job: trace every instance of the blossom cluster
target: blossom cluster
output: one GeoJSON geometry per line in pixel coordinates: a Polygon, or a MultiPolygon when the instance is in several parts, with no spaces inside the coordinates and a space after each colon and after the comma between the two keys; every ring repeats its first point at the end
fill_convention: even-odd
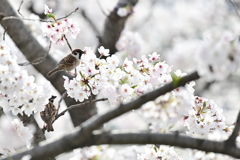
{"type": "Polygon", "coordinates": [[[42,30],[43,34],[49,38],[51,42],[59,44],[64,45],[64,35],[65,35],[69,32],[71,32],[71,37],[74,39],[76,39],[76,37],[80,31],[80,29],[78,26],[72,19],[66,18],[62,20],[57,20],[53,14],[52,13],[52,9],[48,8],[49,7],[45,5],[45,15],[46,15],[52,19],[53,19],[53,21],[45,22],[42,23],[42,30]]]}
{"type": "Polygon", "coordinates": [[[134,146],[125,147],[122,149],[116,149],[112,147],[104,145],[99,145],[101,146],[93,146],[76,149],[74,151],[74,156],[69,160],[90,160],[94,159],[103,160],[125,160],[130,160],[137,159],[137,153],[141,153],[144,152],[144,148],[143,146],[139,146],[133,145],[134,146]]]}
{"type": "Polygon", "coordinates": [[[34,82],[35,78],[33,76],[29,76],[26,70],[22,70],[17,63],[17,59],[15,55],[11,52],[9,47],[4,43],[6,42],[1,42],[0,45],[0,101],[4,101],[8,103],[8,106],[2,106],[6,113],[10,109],[14,115],[20,114],[24,113],[29,116],[34,113],[38,111],[42,111],[44,109],[44,105],[48,102],[48,98],[51,96],[51,92],[49,88],[50,84],[49,82],[44,83],[43,85],[39,85],[34,82]]]}
{"type": "Polygon", "coordinates": [[[198,69],[198,73],[206,79],[210,81],[215,80],[221,80],[225,79],[232,73],[234,73],[239,66],[240,58],[240,45],[239,41],[238,36],[235,36],[232,32],[228,31],[226,31],[221,34],[214,33],[209,31],[204,38],[205,38],[198,52],[198,61],[199,65],[198,69]]]}
{"type": "Polygon", "coordinates": [[[104,97],[107,97],[111,105],[112,106],[116,106],[121,102],[125,102],[133,98],[143,94],[147,92],[172,80],[170,72],[172,67],[164,62],[160,61],[160,56],[155,52],[151,54],[148,58],[144,55],[139,59],[134,59],[131,61],[126,58],[122,64],[119,63],[119,60],[115,54],[105,59],[100,59],[96,57],[96,56],[90,48],[85,48],[86,54],[82,55],[80,64],[77,68],[78,72],[77,76],[71,80],[67,77],[65,77],[64,86],[69,96],[81,102],[88,98],[92,94],[96,95],[101,92],[104,97]]]}
{"type": "Polygon", "coordinates": [[[119,39],[116,44],[116,48],[117,48],[119,53],[124,53],[125,55],[126,56],[130,58],[140,58],[140,52],[142,49],[143,44],[143,40],[139,33],[138,32],[134,32],[126,30],[123,30],[119,39]]]}
{"type": "Polygon", "coordinates": [[[155,147],[157,146],[151,145],[146,145],[145,148],[145,153],[138,154],[137,157],[138,155],[137,159],[140,160],[151,160],[156,159],[171,160],[175,159],[173,160],[182,160],[183,158],[181,157],[175,152],[174,147],[173,147],[162,145],[161,144],[159,148],[155,147]]]}
{"type": "Polygon", "coordinates": [[[98,159],[101,155],[102,157],[103,152],[101,151],[106,147],[102,146],[93,146],[89,147],[86,147],[73,150],[74,154],[74,156],[68,160],[83,160],[98,159]]]}
{"type": "MultiPolygon", "coordinates": [[[[179,87],[176,89],[159,97],[153,101],[150,101],[143,105],[143,106],[140,111],[143,116],[143,118],[151,124],[150,128],[151,130],[159,132],[164,125],[168,126],[174,124],[182,118],[194,104],[194,91],[193,87],[195,84],[195,82],[190,82],[184,87],[179,87]]],[[[174,72],[177,77],[182,78],[180,77],[187,75],[179,70],[175,71],[177,72],[174,72]]]]}
{"type": "Polygon", "coordinates": [[[196,150],[195,150],[191,152],[190,151],[189,159],[198,160],[238,160],[235,158],[231,157],[227,155],[221,154],[217,154],[212,152],[208,152],[196,150]]]}
{"type": "MultiPolygon", "coordinates": [[[[222,114],[223,110],[217,106],[215,102],[212,100],[207,99],[202,97],[197,97],[196,95],[195,99],[195,103],[194,107],[191,108],[185,118],[184,123],[188,130],[186,132],[187,134],[195,137],[199,137],[208,139],[216,141],[222,141],[227,139],[231,134],[233,130],[234,126],[235,125],[227,125],[225,122],[225,118],[222,114]]],[[[225,155],[217,154],[211,152],[207,153],[200,151],[192,150],[189,152],[192,159],[216,159],[220,160],[229,159],[235,159],[225,155]]],[[[240,147],[240,137],[239,135],[236,139],[236,145],[240,147]]]]}
{"type": "Polygon", "coordinates": [[[0,139],[0,154],[7,155],[9,155],[15,153],[15,148],[17,148],[25,146],[30,147],[31,142],[33,137],[33,134],[34,130],[27,127],[24,127],[22,122],[17,119],[14,119],[14,120],[10,122],[10,119],[7,118],[7,116],[1,116],[0,121],[0,136],[3,137],[5,137],[0,139]]]}
{"type": "Polygon", "coordinates": [[[200,1],[194,0],[190,2],[185,0],[178,1],[162,1],[152,9],[150,1],[143,1],[134,8],[135,13],[130,22],[128,28],[138,30],[141,35],[146,42],[142,48],[147,51],[152,50],[158,51],[161,55],[170,65],[174,65],[175,69],[180,69],[186,72],[195,71],[198,63],[199,65],[198,70],[201,75],[209,81],[216,80],[221,80],[226,78],[233,73],[234,73],[239,65],[239,46],[238,37],[240,30],[239,26],[240,24],[237,13],[233,12],[234,8],[231,8],[229,2],[224,0],[214,1],[208,2],[210,1],[204,0],[200,1]],[[189,12],[185,12],[186,9],[189,12]]]}
{"type": "Polygon", "coordinates": [[[184,124],[188,129],[187,134],[193,136],[205,138],[217,140],[223,140],[227,138],[231,134],[233,127],[234,126],[227,126],[225,122],[225,118],[222,114],[222,109],[218,107],[214,101],[213,100],[209,100],[205,98],[201,97],[195,97],[195,105],[188,112],[187,116],[185,117],[184,124]]]}

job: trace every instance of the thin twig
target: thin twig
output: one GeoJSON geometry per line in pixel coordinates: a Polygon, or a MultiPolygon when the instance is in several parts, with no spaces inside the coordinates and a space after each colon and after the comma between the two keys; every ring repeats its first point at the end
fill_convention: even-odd
{"type": "Polygon", "coordinates": [[[0,16],[4,17],[1,19],[3,20],[16,19],[23,20],[34,21],[49,22],[55,22],[53,20],[49,20],[39,19],[35,19],[23,18],[15,16],[7,16],[5,13],[1,12],[0,11],[0,16]]]}
{"type": "Polygon", "coordinates": [[[56,21],[66,18],[70,16],[79,10],[79,7],[76,8],[76,9],[67,15],[63,17],[56,19],[56,21]]]}
{"type": "Polygon", "coordinates": [[[98,1],[100,0],[96,0],[97,3],[100,9],[105,16],[108,17],[108,15],[104,10],[100,2],[98,1]]]}
{"type": "Polygon", "coordinates": [[[75,67],[74,71],[75,73],[75,77],[77,77],[77,69],[75,67]]]}
{"type": "Polygon", "coordinates": [[[65,91],[62,95],[58,103],[58,106],[56,114],[57,116],[60,108],[60,105],[62,101],[66,96],[67,95],[67,91],[65,91]]]}
{"type": "Polygon", "coordinates": [[[239,111],[237,119],[234,130],[233,131],[229,138],[225,141],[225,143],[229,148],[232,147],[236,147],[235,141],[237,136],[239,135],[240,125],[240,111],[239,111]]]}
{"type": "Polygon", "coordinates": [[[89,101],[82,103],[74,105],[72,105],[60,113],[61,114],[56,115],[55,120],[55,121],[60,117],[66,113],[68,111],[72,110],[72,109],[80,107],[86,105],[100,101],[105,101],[109,99],[105,98],[100,98],[102,99],[97,99],[90,101],[89,101]]]}
{"type": "Polygon", "coordinates": [[[66,41],[68,46],[72,52],[72,48],[65,35],[64,33],[63,37],[66,41]]]}
{"type": "Polygon", "coordinates": [[[4,29],[3,36],[3,41],[5,41],[6,29],[8,28],[4,29]]]}
{"type": "Polygon", "coordinates": [[[24,17],[20,12],[21,7],[24,1],[22,0],[17,11],[19,14],[19,16],[20,14],[23,19],[24,17]]]}
{"type": "Polygon", "coordinates": [[[7,16],[2,19],[3,20],[16,19],[23,20],[34,21],[47,22],[55,22],[52,20],[48,20],[40,19],[36,19],[22,18],[14,16],[7,16]]]}
{"type": "Polygon", "coordinates": [[[90,97],[89,102],[93,101],[92,100],[92,95],[93,95],[91,87],[87,82],[86,84],[88,87],[90,91],[90,97]]]}
{"type": "Polygon", "coordinates": [[[73,11],[67,15],[63,17],[59,18],[55,20],[51,20],[47,19],[49,20],[41,19],[36,19],[24,18],[24,17],[20,12],[20,8],[22,4],[23,1],[22,1],[19,7],[18,12],[21,16],[22,17],[10,16],[6,16],[4,13],[0,13],[0,15],[4,16],[5,17],[1,20],[17,19],[24,20],[33,21],[48,22],[54,22],[68,17],[77,11],[79,8],[77,8],[73,11]]]}
{"type": "MultiPolygon", "coordinates": [[[[53,120],[52,125],[59,117],[63,116],[66,112],[71,110],[75,108],[82,107],[80,106],[88,105],[92,103],[94,103],[100,101],[105,101],[109,99],[106,98],[100,98],[102,99],[97,99],[93,100],[89,101],[91,100],[78,104],[72,105],[60,113],[60,114],[56,114],[55,117],[54,122],[53,120]]],[[[59,102],[59,104],[57,112],[58,113],[59,107],[60,109],[60,103],[61,103],[60,101],[67,95],[64,95],[68,92],[65,92],[62,96],[59,102]]],[[[46,127],[42,128],[43,133],[45,133],[46,129],[46,127]]]]}
{"type": "Polygon", "coordinates": [[[17,64],[21,66],[26,66],[31,64],[32,65],[36,65],[42,63],[48,55],[51,48],[51,43],[52,45],[51,40],[49,46],[48,50],[43,57],[38,58],[31,62],[27,62],[19,63],[17,64]]]}
{"type": "Polygon", "coordinates": [[[96,26],[93,22],[86,14],[85,10],[82,9],[80,10],[81,14],[87,22],[88,22],[92,29],[95,33],[98,38],[101,34],[97,27],[96,26]]]}

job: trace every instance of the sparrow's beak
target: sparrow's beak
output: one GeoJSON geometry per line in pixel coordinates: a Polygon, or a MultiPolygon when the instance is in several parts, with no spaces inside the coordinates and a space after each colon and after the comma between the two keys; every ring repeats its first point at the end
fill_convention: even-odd
{"type": "Polygon", "coordinates": [[[79,59],[80,59],[82,55],[88,53],[86,52],[88,51],[84,50],[83,49],[82,54],[79,54],[79,59]]]}
{"type": "Polygon", "coordinates": [[[51,99],[52,97],[54,100],[57,96],[52,95],[51,99]]]}

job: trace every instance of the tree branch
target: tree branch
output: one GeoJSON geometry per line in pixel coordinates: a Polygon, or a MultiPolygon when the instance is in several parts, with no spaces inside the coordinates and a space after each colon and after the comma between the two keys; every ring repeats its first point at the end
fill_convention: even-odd
{"type": "Polygon", "coordinates": [[[21,14],[20,10],[22,5],[24,1],[22,0],[20,3],[19,7],[17,11],[19,15],[23,18],[25,17],[21,14]]]}
{"type": "MultiPolygon", "coordinates": [[[[43,57],[45,55],[46,51],[38,42],[32,35],[30,31],[24,24],[21,19],[12,19],[2,20],[4,17],[0,15],[0,22],[3,27],[3,28],[7,28],[6,30],[8,34],[17,46],[30,62],[35,60],[35,59],[39,57],[43,57]]],[[[47,79],[51,82],[54,87],[58,90],[60,94],[64,94],[65,90],[63,86],[64,79],[62,77],[62,73],[66,74],[70,79],[74,77],[69,74],[64,72],[59,72],[50,77],[47,76],[47,73],[51,70],[56,67],[57,63],[50,55],[47,55],[45,59],[42,63],[39,64],[34,66],[36,69],[38,71],[47,79]]],[[[83,107],[79,108],[74,110],[75,111],[70,111],[70,115],[74,126],[76,126],[80,124],[90,117],[96,114],[96,108],[94,107],[83,107]],[[91,112],[87,111],[91,108],[91,112]]],[[[4,16],[10,16],[17,17],[17,15],[7,0],[0,0],[0,13],[4,13],[4,16]]],[[[77,103],[75,100],[71,98],[65,98],[65,103],[66,101],[67,106],[70,106],[77,103]]]]}
{"type": "Polygon", "coordinates": [[[236,147],[230,148],[232,149],[227,148],[227,147],[224,142],[220,142],[202,139],[194,138],[188,137],[190,136],[181,135],[176,132],[176,133],[167,134],[155,133],[98,133],[91,136],[91,139],[89,139],[89,142],[84,145],[85,146],[95,145],[110,144],[118,145],[121,144],[153,144],[166,145],[175,146],[183,148],[188,148],[195,149],[207,152],[211,152],[225,154],[233,157],[240,158],[240,149],[236,147]]]}
{"type": "Polygon", "coordinates": [[[1,116],[5,115],[4,114],[3,108],[0,106],[0,119],[1,117],[1,116]]]}
{"type": "Polygon", "coordinates": [[[63,17],[56,19],[57,21],[63,19],[64,19],[70,16],[79,10],[79,8],[78,6],[75,10],[63,17]]]}
{"type": "Polygon", "coordinates": [[[51,43],[52,45],[51,40],[47,51],[44,56],[36,59],[30,62],[17,63],[19,64],[18,65],[22,66],[26,66],[32,64],[32,65],[36,65],[42,63],[45,59],[49,53],[51,48],[51,43]]]}
{"type": "Polygon", "coordinates": [[[65,40],[68,46],[72,53],[72,48],[65,34],[64,33],[63,37],[65,40]]]}
{"type": "Polygon", "coordinates": [[[81,125],[81,127],[76,131],[57,140],[51,143],[46,144],[41,146],[38,146],[32,149],[12,156],[5,159],[3,160],[12,159],[19,159],[25,155],[30,154],[34,160],[40,160],[45,159],[49,157],[54,157],[64,152],[66,152],[70,151],[75,148],[78,148],[79,146],[83,146],[88,140],[92,138],[91,136],[93,131],[95,130],[105,123],[131,110],[140,108],[143,104],[169,92],[178,87],[183,86],[187,83],[191,81],[193,81],[199,78],[200,78],[197,72],[193,72],[193,73],[183,77],[181,79],[177,85],[173,85],[173,83],[169,83],[160,88],[141,96],[138,98],[126,104],[122,104],[118,107],[113,109],[105,114],[93,117],[81,125]]]}
{"type": "MultiPolygon", "coordinates": [[[[59,104],[56,114],[54,121],[51,123],[53,123],[59,118],[64,115],[67,111],[69,111],[73,109],[75,109],[79,107],[90,105],[90,104],[95,103],[99,101],[105,101],[108,99],[106,98],[100,98],[102,99],[97,99],[89,101],[84,102],[79,104],[77,104],[70,106],[66,109],[60,113],[58,115],[58,113],[60,106],[60,102],[59,100],[59,104]]],[[[45,126],[42,130],[45,134],[45,132],[46,128],[45,126]]],[[[60,100],[62,99],[66,92],[62,95],[62,96],[60,100]]]]}
{"type": "Polygon", "coordinates": [[[99,101],[105,101],[108,99],[106,98],[100,98],[102,99],[98,99],[87,101],[83,103],[72,105],[70,106],[66,109],[57,115],[56,116],[55,120],[54,121],[58,119],[59,117],[63,116],[66,112],[76,108],[81,107],[87,105],[91,105],[89,104],[95,103],[99,101]]]}
{"type": "MultiPolygon", "coordinates": [[[[138,1],[139,0],[119,0],[118,3],[113,10],[106,19],[105,21],[103,33],[99,38],[100,42],[99,43],[98,49],[100,46],[104,46],[106,48],[110,49],[110,53],[111,55],[115,53],[117,51],[115,45],[119,38],[122,30],[123,30],[126,21],[129,15],[124,17],[121,17],[117,15],[117,12],[118,8],[123,7],[128,5],[131,6],[135,6],[138,1]]],[[[96,52],[97,57],[99,57],[100,56],[98,52],[96,52]]]]}
{"type": "Polygon", "coordinates": [[[56,115],[58,115],[60,107],[61,107],[61,103],[63,99],[67,96],[67,91],[65,91],[62,95],[58,103],[58,107],[57,110],[56,115]]]}

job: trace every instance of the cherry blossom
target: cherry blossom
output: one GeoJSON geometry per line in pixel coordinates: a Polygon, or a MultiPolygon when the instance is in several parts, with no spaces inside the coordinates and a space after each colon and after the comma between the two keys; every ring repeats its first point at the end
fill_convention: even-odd
{"type": "Polygon", "coordinates": [[[183,158],[178,155],[174,149],[174,147],[171,147],[162,145],[161,144],[159,148],[153,145],[146,145],[145,148],[145,153],[139,153],[137,158],[139,160],[148,160],[159,159],[159,158],[168,160],[172,159],[177,160],[183,160],[183,158]]]}
{"type": "Polygon", "coordinates": [[[11,110],[14,115],[19,114],[25,113],[29,116],[38,111],[42,111],[44,109],[44,105],[47,104],[48,100],[51,96],[51,92],[48,86],[50,85],[49,82],[39,85],[34,82],[35,80],[33,76],[29,76],[26,70],[22,70],[18,64],[17,65],[17,60],[15,55],[9,50],[5,42],[0,42],[0,46],[2,46],[0,51],[0,55],[5,55],[0,57],[0,61],[2,61],[0,72],[1,77],[0,80],[1,95],[5,95],[4,96],[3,100],[9,104],[9,106],[3,106],[5,112],[11,110]]]}
{"type": "Polygon", "coordinates": [[[118,16],[123,17],[124,17],[128,15],[128,10],[124,7],[120,8],[118,8],[117,13],[118,16]]]}
{"type": "Polygon", "coordinates": [[[45,3],[45,8],[44,13],[45,15],[49,13],[52,13],[52,9],[50,9],[45,3]]]}
{"type": "MultiPolygon", "coordinates": [[[[81,60],[81,64],[77,67],[78,73],[77,77],[70,80],[64,76],[65,81],[64,86],[69,96],[81,102],[88,98],[91,94],[95,94],[101,93],[107,97],[111,105],[115,106],[121,102],[126,102],[138,96],[151,90],[155,87],[160,86],[168,81],[162,80],[162,76],[165,79],[167,75],[171,80],[170,72],[172,68],[165,63],[160,61],[160,56],[154,53],[150,56],[155,57],[155,61],[149,61],[145,55],[142,56],[140,60],[134,58],[132,62],[126,58],[121,66],[119,58],[115,55],[110,56],[106,58],[106,60],[97,58],[96,56],[90,48],[85,48],[86,53],[82,56],[81,60]],[[158,63],[161,63],[161,67],[159,67],[158,63]],[[155,70],[155,73],[153,74],[152,70],[155,70]]],[[[99,52],[109,52],[109,51],[100,46],[99,52]]]]}
{"type": "Polygon", "coordinates": [[[98,47],[98,53],[99,51],[100,55],[105,56],[109,56],[110,49],[109,51],[109,49],[105,49],[102,45],[99,49],[98,47]]]}
{"type": "MultiPolygon", "coordinates": [[[[44,35],[45,36],[47,36],[51,41],[52,42],[60,45],[64,45],[64,40],[63,36],[70,32],[72,38],[75,39],[76,39],[76,37],[79,33],[80,32],[80,28],[78,26],[73,20],[68,18],[61,20],[57,20],[53,17],[55,16],[54,15],[50,16],[55,21],[43,22],[41,28],[44,35]]],[[[44,12],[46,15],[50,13],[52,14],[52,9],[49,9],[48,6],[45,5],[45,12],[44,12]]]]}
{"type": "Polygon", "coordinates": [[[0,121],[0,130],[1,128],[0,136],[5,138],[1,138],[0,143],[0,153],[4,155],[9,155],[14,153],[15,151],[14,147],[15,148],[23,147],[25,146],[29,148],[32,140],[34,131],[35,131],[33,127],[24,127],[22,122],[21,122],[17,119],[11,120],[9,117],[5,116],[1,116],[0,121]]]}

